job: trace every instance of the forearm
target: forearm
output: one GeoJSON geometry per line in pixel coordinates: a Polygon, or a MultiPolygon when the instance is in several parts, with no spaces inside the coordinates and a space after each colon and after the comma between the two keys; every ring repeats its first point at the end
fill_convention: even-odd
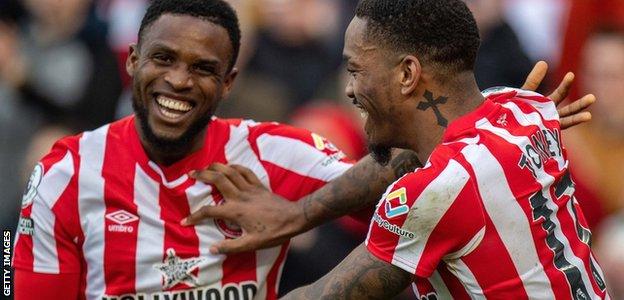
{"type": "Polygon", "coordinates": [[[357,248],[341,263],[333,270],[322,278],[310,285],[299,288],[286,295],[283,299],[389,299],[395,296],[404,290],[413,280],[412,275],[394,266],[380,260],[371,255],[363,244],[357,248]]]}
{"type": "Polygon", "coordinates": [[[375,205],[389,184],[405,174],[412,171],[421,165],[414,152],[405,150],[395,149],[390,163],[385,166],[381,166],[370,157],[366,156],[341,176],[333,180],[322,188],[298,201],[303,215],[301,229],[305,231],[329,220],[355,212],[375,205]]]}

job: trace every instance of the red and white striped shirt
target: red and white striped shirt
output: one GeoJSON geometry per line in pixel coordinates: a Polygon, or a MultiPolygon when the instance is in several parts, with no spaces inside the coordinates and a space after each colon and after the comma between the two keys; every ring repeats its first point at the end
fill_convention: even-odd
{"type": "Polygon", "coordinates": [[[241,165],[251,169],[272,192],[294,201],[319,188],[351,167],[342,153],[321,137],[308,131],[274,123],[257,123],[252,121],[213,119],[208,128],[203,148],[171,166],[160,166],[149,160],[140,143],[133,116],[95,130],[60,140],[35,169],[24,197],[18,233],[15,244],[14,268],[30,272],[52,274],[80,273],[82,299],[275,299],[287,244],[269,249],[232,255],[210,255],[209,246],[223,239],[239,236],[241,232],[235,225],[221,220],[206,220],[202,225],[182,227],[180,221],[204,205],[216,205],[222,201],[221,195],[209,185],[194,180],[185,175],[191,170],[201,169],[215,162],[241,165]]]}
{"type": "Polygon", "coordinates": [[[562,145],[557,111],[553,102],[539,94],[511,89],[504,89],[488,95],[484,103],[476,110],[454,121],[446,130],[442,143],[435,148],[425,166],[401,178],[390,186],[377,206],[366,242],[368,250],[381,260],[391,263],[416,276],[414,290],[421,299],[608,299],[601,270],[589,247],[590,231],[574,196],[574,185],[569,175],[565,149],[562,145]]]}

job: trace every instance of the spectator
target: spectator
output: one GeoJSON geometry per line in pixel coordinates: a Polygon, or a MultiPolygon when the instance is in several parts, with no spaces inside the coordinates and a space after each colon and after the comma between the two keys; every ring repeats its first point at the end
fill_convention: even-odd
{"type": "Polygon", "coordinates": [[[597,224],[605,213],[597,208],[603,206],[606,213],[612,213],[624,208],[624,189],[622,185],[624,181],[624,175],[621,171],[624,167],[624,102],[621,97],[624,93],[624,31],[615,29],[601,29],[593,34],[588,40],[584,48],[581,63],[581,88],[583,92],[591,92],[599,99],[593,107],[594,119],[589,123],[565,132],[564,137],[568,144],[572,170],[575,175],[579,188],[587,190],[583,195],[579,195],[579,199],[584,211],[590,220],[590,224],[597,224]]]}
{"type": "Polygon", "coordinates": [[[475,74],[479,88],[483,89],[494,86],[521,86],[524,81],[524,77],[531,69],[532,63],[523,51],[516,35],[510,26],[504,20],[501,0],[470,0],[465,2],[473,13],[477,23],[481,37],[481,46],[479,50],[475,67],[475,74]]]}

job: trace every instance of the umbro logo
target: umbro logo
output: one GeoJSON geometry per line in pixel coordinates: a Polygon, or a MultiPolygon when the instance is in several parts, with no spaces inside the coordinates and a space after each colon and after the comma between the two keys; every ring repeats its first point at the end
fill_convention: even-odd
{"type": "Polygon", "coordinates": [[[118,224],[122,225],[138,220],[138,217],[124,210],[120,210],[113,212],[106,215],[105,217],[110,220],[118,224]]]}
{"type": "Polygon", "coordinates": [[[137,216],[124,210],[118,210],[104,216],[109,220],[117,224],[108,224],[107,228],[109,232],[126,232],[130,233],[134,231],[134,224],[126,225],[127,224],[135,221],[139,219],[137,216]]]}

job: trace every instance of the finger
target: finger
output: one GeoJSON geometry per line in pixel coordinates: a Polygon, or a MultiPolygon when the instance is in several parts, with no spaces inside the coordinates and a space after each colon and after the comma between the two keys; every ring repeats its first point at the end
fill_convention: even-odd
{"type": "Polygon", "coordinates": [[[228,219],[232,217],[230,214],[231,210],[227,207],[227,203],[223,203],[225,204],[214,206],[210,205],[206,205],[202,207],[181,221],[181,225],[186,226],[195,225],[199,223],[205,219],[209,218],[228,219]]]}
{"type": "Polygon", "coordinates": [[[215,163],[210,165],[208,169],[214,171],[224,174],[237,188],[241,189],[245,189],[250,187],[248,182],[236,169],[221,163],[215,163]]]}
{"type": "Polygon", "coordinates": [[[586,109],[590,106],[596,101],[596,96],[589,94],[565,106],[558,109],[559,116],[562,118],[575,114],[582,111],[586,109]]]}
{"type": "Polygon", "coordinates": [[[193,171],[188,174],[190,177],[208,184],[213,184],[226,199],[235,199],[238,194],[239,190],[230,180],[227,176],[222,173],[206,169],[201,171],[193,171]]]}
{"type": "Polygon", "coordinates": [[[245,179],[246,181],[255,186],[263,186],[263,185],[259,178],[257,177],[255,173],[249,169],[240,165],[231,165],[231,167],[238,171],[245,179]]]}
{"type": "Polygon", "coordinates": [[[547,73],[548,68],[548,64],[544,61],[540,61],[535,64],[532,70],[527,77],[527,78],[521,89],[535,91],[539,86],[543,80],[547,73]]]}
{"type": "Polygon", "coordinates": [[[556,106],[557,105],[563,101],[568,95],[571,87],[574,80],[575,76],[572,72],[568,72],[564,77],[557,88],[548,97],[555,102],[556,106]]]}
{"type": "Polygon", "coordinates": [[[223,254],[238,253],[252,250],[254,249],[251,243],[251,237],[244,235],[240,237],[235,239],[227,239],[223,240],[217,244],[210,246],[209,250],[211,254],[223,254]]]}
{"type": "Polygon", "coordinates": [[[590,112],[581,112],[561,119],[560,124],[562,129],[566,129],[572,127],[576,125],[590,121],[592,118],[592,116],[590,112]]]}

